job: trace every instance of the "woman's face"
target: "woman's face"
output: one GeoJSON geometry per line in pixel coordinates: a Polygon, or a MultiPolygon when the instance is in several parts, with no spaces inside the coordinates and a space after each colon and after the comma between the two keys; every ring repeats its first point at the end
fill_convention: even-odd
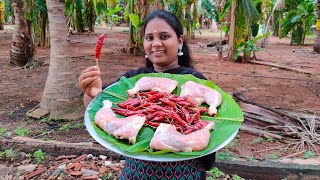
{"type": "Polygon", "coordinates": [[[165,20],[159,18],[155,18],[150,20],[145,29],[144,41],[143,44],[145,52],[148,57],[153,64],[155,71],[160,72],[179,66],[178,63],[178,58],[177,56],[179,44],[182,45],[184,36],[178,38],[175,32],[165,20]]]}

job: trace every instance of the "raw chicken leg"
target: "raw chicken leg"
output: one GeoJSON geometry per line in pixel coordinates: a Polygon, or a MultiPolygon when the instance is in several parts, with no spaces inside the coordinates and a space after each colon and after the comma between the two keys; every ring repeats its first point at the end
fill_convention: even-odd
{"type": "Polygon", "coordinates": [[[124,118],[117,118],[115,113],[111,110],[112,104],[113,103],[108,100],[104,100],[103,102],[104,106],[96,113],[95,118],[95,122],[97,125],[99,127],[109,134],[114,136],[115,138],[120,139],[128,139],[131,144],[133,144],[136,142],[136,138],[140,129],[141,129],[144,124],[146,117],[144,116],[139,116],[135,115],[124,118]]]}
{"type": "Polygon", "coordinates": [[[191,81],[188,81],[180,87],[182,88],[180,95],[181,96],[187,96],[192,99],[199,105],[200,105],[205,102],[209,105],[209,107],[208,112],[210,116],[212,116],[216,115],[217,111],[217,107],[221,104],[222,101],[222,97],[220,93],[219,92],[204,85],[196,83],[191,81]]]}
{"type": "Polygon", "coordinates": [[[164,123],[161,123],[157,129],[152,139],[151,138],[150,146],[152,149],[161,150],[170,150],[175,152],[179,152],[181,151],[185,152],[198,151],[203,149],[207,147],[209,142],[210,136],[210,130],[214,128],[214,124],[213,122],[209,122],[203,129],[196,131],[186,135],[179,133],[173,125],[164,123]]]}
{"type": "Polygon", "coordinates": [[[128,90],[127,93],[130,96],[132,96],[140,91],[147,91],[145,90],[157,91],[165,93],[170,93],[177,87],[178,83],[177,81],[166,78],[148,77],[143,77],[137,81],[134,87],[134,88],[128,90]]]}

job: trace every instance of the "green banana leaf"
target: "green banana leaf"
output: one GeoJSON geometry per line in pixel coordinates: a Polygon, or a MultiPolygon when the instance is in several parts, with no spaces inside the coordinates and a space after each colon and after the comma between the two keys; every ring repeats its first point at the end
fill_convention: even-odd
{"type": "MultiPolygon", "coordinates": [[[[119,81],[111,86],[108,87],[93,100],[87,109],[90,120],[92,123],[97,134],[109,143],[114,143],[114,145],[122,151],[131,154],[137,154],[159,155],[164,154],[168,157],[187,156],[200,156],[207,153],[224,142],[236,132],[238,131],[243,121],[243,114],[239,106],[229,94],[224,92],[215,84],[207,80],[198,79],[192,75],[185,75],[161,73],[152,73],[148,74],[142,74],[129,78],[121,77],[119,81]],[[206,113],[201,116],[202,121],[203,120],[215,121],[215,129],[209,133],[211,133],[209,144],[206,148],[200,151],[188,152],[153,151],[149,146],[151,140],[155,131],[152,127],[145,126],[140,130],[135,144],[133,145],[129,144],[127,140],[119,140],[108,134],[95,125],[94,121],[94,117],[97,111],[103,106],[102,101],[108,99],[113,103],[113,107],[117,107],[116,103],[124,101],[128,98],[126,91],[134,87],[134,85],[140,78],[145,76],[150,77],[162,77],[172,79],[178,81],[179,84],[173,93],[179,95],[181,90],[181,85],[188,81],[193,81],[205,85],[214,89],[221,93],[222,97],[222,103],[218,108],[218,112],[215,117],[211,117],[206,113]]],[[[124,117],[120,115],[116,115],[119,117],[124,117]]],[[[207,105],[201,105],[207,107],[207,105]]]]}

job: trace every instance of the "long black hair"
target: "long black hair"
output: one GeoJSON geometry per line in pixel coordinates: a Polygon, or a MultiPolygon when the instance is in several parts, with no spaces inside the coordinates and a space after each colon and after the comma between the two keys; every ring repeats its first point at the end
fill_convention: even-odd
{"type": "MultiPolygon", "coordinates": [[[[182,35],[183,35],[183,28],[181,23],[177,17],[172,13],[168,11],[162,10],[155,10],[147,16],[144,22],[143,29],[143,34],[145,34],[145,29],[147,25],[152,19],[157,18],[163,19],[165,21],[169,24],[171,28],[175,31],[178,38],[182,35]]],[[[190,50],[186,40],[186,38],[184,38],[182,50],[183,54],[182,56],[178,56],[178,63],[180,66],[189,67],[193,68],[192,63],[192,59],[190,50]]],[[[146,59],[146,66],[149,67],[153,67],[153,63],[147,58],[146,59]]]]}

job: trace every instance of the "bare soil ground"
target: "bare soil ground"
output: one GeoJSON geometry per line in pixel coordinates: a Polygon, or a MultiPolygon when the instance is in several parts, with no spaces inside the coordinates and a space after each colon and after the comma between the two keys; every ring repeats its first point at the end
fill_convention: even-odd
{"type": "MultiPolygon", "coordinates": [[[[309,72],[314,75],[306,74],[283,70],[273,67],[247,63],[238,63],[227,61],[218,61],[216,47],[200,48],[198,44],[204,44],[219,40],[217,36],[203,29],[202,35],[197,35],[195,39],[189,41],[190,46],[193,53],[195,68],[201,72],[226,92],[233,93],[241,91],[246,96],[259,104],[276,108],[292,110],[302,110],[319,115],[320,111],[320,55],[312,52],[312,46],[289,46],[290,39],[286,38],[280,40],[275,37],[270,38],[267,47],[257,53],[257,58],[264,62],[270,62],[289,67],[299,68],[309,72]]],[[[94,141],[85,129],[82,119],[75,121],[54,121],[49,119],[35,120],[26,117],[25,113],[34,107],[40,102],[47,76],[49,64],[49,48],[37,47],[35,58],[38,64],[35,68],[19,68],[9,63],[9,53],[12,36],[12,30],[0,31],[0,128],[5,128],[7,133],[1,138],[9,138],[16,135],[17,129],[28,128],[29,137],[44,139],[53,139],[68,142],[81,142],[94,141]]],[[[144,66],[144,60],[142,56],[135,56],[123,52],[127,41],[127,34],[123,27],[115,27],[112,31],[108,28],[98,28],[95,33],[73,34],[69,38],[71,62],[76,77],[87,67],[94,65],[94,47],[99,34],[107,30],[108,34],[103,47],[99,65],[102,70],[103,83],[107,84],[113,81],[129,70],[144,66]]],[[[282,142],[262,140],[258,141],[256,136],[240,132],[232,143],[221,151],[222,155],[263,159],[284,157],[288,155],[282,142]]],[[[307,39],[307,43],[312,44],[313,39],[307,39]]]]}

